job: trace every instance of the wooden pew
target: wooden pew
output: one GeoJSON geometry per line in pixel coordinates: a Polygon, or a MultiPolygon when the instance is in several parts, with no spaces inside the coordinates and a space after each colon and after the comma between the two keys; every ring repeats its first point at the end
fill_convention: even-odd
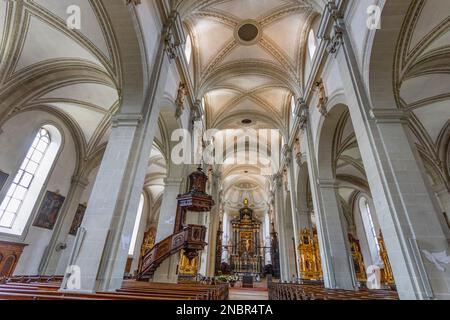
{"type": "Polygon", "coordinates": [[[0,284],[0,300],[7,299],[19,300],[23,299],[30,300],[56,300],[65,299],[74,300],[78,299],[87,300],[189,300],[224,299],[228,297],[228,288],[223,285],[179,284],[170,284],[154,283],[131,281],[124,281],[123,287],[115,292],[99,292],[91,294],[63,292],[59,291],[61,283],[60,278],[50,277],[31,276],[29,277],[15,277],[8,279],[0,284]]]}
{"type": "Polygon", "coordinates": [[[399,300],[398,295],[395,291],[385,290],[375,290],[361,289],[357,291],[331,289],[327,289],[320,285],[315,284],[296,284],[272,283],[269,288],[269,299],[274,300],[399,300]]]}

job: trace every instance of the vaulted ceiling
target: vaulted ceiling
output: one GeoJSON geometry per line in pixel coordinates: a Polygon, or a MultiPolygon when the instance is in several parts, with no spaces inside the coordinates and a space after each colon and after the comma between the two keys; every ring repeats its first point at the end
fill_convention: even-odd
{"type": "Polygon", "coordinates": [[[193,6],[190,12],[186,13],[184,19],[194,47],[194,77],[197,90],[206,96],[206,111],[208,126],[218,128],[233,126],[235,121],[245,119],[245,114],[251,113],[255,119],[255,126],[285,129],[289,119],[291,96],[301,94],[302,77],[306,37],[313,19],[316,15],[311,4],[306,1],[272,0],[230,0],[228,1],[204,1],[202,5],[193,6]]]}
{"type": "MultiPolygon", "coordinates": [[[[212,0],[210,1],[181,1],[184,21],[193,45],[193,69],[195,86],[200,95],[205,97],[205,114],[208,128],[220,129],[278,129],[286,139],[289,127],[292,97],[301,96],[307,35],[317,14],[309,1],[275,0],[212,0]]],[[[254,206],[260,206],[263,198],[267,202],[267,179],[261,176],[260,165],[227,165],[223,167],[225,195],[230,206],[240,205],[241,198],[244,193],[255,200],[254,206]],[[243,186],[252,186],[247,193],[243,192],[243,186]]]]}
{"type": "Polygon", "coordinates": [[[448,142],[450,135],[450,88],[448,84],[450,80],[450,2],[437,0],[423,0],[412,3],[397,50],[397,64],[396,83],[400,107],[409,112],[411,120],[411,127],[415,135],[417,145],[425,160],[425,164],[435,183],[442,183],[442,181],[449,180],[449,168],[444,167],[450,153],[448,142]]]}
{"type": "Polygon", "coordinates": [[[111,117],[118,107],[118,90],[120,90],[121,74],[117,45],[111,29],[109,20],[100,1],[72,0],[26,0],[22,1],[0,1],[0,53],[2,57],[0,69],[0,93],[6,93],[16,86],[20,86],[23,96],[15,110],[36,107],[44,107],[47,111],[62,114],[77,130],[87,155],[106,140],[111,117]],[[67,8],[75,4],[81,8],[81,30],[67,28],[67,8]]]}

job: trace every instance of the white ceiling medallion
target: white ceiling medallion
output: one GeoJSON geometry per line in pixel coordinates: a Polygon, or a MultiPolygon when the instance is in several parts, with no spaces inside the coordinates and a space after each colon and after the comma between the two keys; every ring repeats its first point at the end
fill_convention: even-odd
{"type": "Polygon", "coordinates": [[[258,22],[254,20],[248,19],[250,20],[245,20],[238,24],[234,31],[234,35],[235,39],[238,43],[242,45],[249,46],[253,45],[259,42],[263,34],[262,29],[258,22]]]}

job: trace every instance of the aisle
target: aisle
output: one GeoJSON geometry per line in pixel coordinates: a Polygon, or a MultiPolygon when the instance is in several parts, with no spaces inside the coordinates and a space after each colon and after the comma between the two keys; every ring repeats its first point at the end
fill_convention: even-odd
{"type": "Polygon", "coordinates": [[[230,288],[229,296],[229,300],[268,300],[268,290],[266,285],[264,281],[263,283],[255,283],[255,288],[241,288],[238,282],[238,286],[234,288],[230,288]]]}

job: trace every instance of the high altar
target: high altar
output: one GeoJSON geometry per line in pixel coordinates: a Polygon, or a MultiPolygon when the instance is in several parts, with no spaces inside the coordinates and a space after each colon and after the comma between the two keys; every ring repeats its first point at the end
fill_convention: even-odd
{"type": "Polygon", "coordinates": [[[254,212],[248,205],[248,199],[245,199],[243,208],[239,210],[239,217],[231,221],[233,230],[232,243],[231,265],[232,269],[235,273],[241,274],[254,275],[252,276],[260,275],[263,269],[263,257],[261,253],[261,239],[260,235],[261,225],[261,221],[254,217],[254,212]]]}

